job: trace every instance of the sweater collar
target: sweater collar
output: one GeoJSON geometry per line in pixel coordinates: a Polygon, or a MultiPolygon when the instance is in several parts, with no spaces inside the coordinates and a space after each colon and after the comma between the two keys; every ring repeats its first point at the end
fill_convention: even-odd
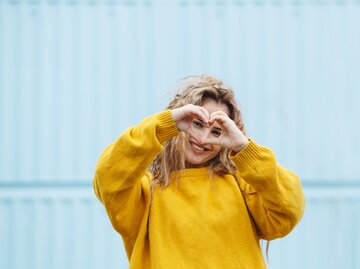
{"type": "Polygon", "coordinates": [[[200,168],[191,168],[174,171],[171,173],[172,177],[178,177],[176,176],[184,177],[201,176],[208,176],[211,171],[210,171],[209,167],[202,167],[200,168]]]}

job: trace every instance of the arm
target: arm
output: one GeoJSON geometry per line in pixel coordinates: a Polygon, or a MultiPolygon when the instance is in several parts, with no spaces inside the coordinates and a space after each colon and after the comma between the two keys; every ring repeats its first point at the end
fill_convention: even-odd
{"type": "Polygon", "coordinates": [[[223,132],[221,136],[213,138],[207,139],[208,142],[220,145],[231,150],[230,158],[237,167],[237,177],[240,187],[243,191],[245,200],[252,217],[256,225],[258,234],[263,239],[270,240],[287,235],[295,226],[300,220],[303,214],[305,205],[305,200],[299,179],[293,172],[282,167],[278,164],[272,151],[255,143],[254,141],[246,137],[233,121],[222,110],[211,113],[209,123],[211,124],[217,121],[223,128],[223,132]]]}
{"type": "Polygon", "coordinates": [[[245,200],[258,230],[259,236],[264,239],[270,240],[285,236],[291,231],[300,220],[303,214],[305,205],[305,199],[299,179],[293,172],[284,168],[277,163],[273,152],[269,149],[256,144],[253,140],[249,139],[250,143],[241,151],[235,155],[230,157],[238,169],[237,175],[240,186],[243,191],[245,200]]]}
{"type": "Polygon", "coordinates": [[[101,155],[97,163],[95,176],[93,182],[94,191],[99,199],[104,205],[113,226],[124,238],[135,237],[139,229],[142,217],[145,211],[149,193],[150,183],[150,175],[146,172],[148,167],[163,148],[162,144],[168,139],[179,134],[172,117],[171,112],[168,110],[163,112],[150,116],[143,120],[139,125],[132,127],[127,130],[112,144],[107,147],[101,155]]]}

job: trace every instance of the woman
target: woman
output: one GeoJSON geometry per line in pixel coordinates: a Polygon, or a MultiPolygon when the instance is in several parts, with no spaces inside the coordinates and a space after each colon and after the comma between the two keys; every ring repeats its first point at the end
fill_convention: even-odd
{"type": "Polygon", "coordinates": [[[233,95],[233,91],[219,80],[207,75],[184,78],[181,89],[165,111],[149,116],[136,126],[129,128],[112,144],[107,147],[99,159],[93,184],[96,195],[104,205],[113,226],[122,236],[129,261],[129,268],[153,268],[157,269],[182,268],[230,268],[266,268],[259,242],[261,239],[270,240],[287,235],[299,221],[303,214],[305,202],[300,182],[296,175],[278,164],[272,151],[258,144],[252,139],[246,137],[242,117],[233,95]]]}

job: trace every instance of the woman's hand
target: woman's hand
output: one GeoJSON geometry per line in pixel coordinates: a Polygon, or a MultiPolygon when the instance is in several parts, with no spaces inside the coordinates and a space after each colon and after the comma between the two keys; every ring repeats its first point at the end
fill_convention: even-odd
{"type": "Polygon", "coordinates": [[[221,111],[215,111],[210,115],[209,122],[210,128],[216,121],[220,126],[222,133],[218,137],[210,136],[203,142],[219,145],[226,148],[230,149],[237,153],[244,149],[249,143],[248,139],[236,125],[234,121],[231,119],[229,117],[225,112],[221,111]]]}
{"type": "Polygon", "coordinates": [[[172,115],[173,119],[174,120],[179,131],[183,131],[196,138],[197,136],[196,132],[193,130],[192,125],[192,120],[195,118],[199,119],[204,123],[207,128],[209,119],[209,114],[208,112],[204,107],[192,105],[193,104],[187,104],[189,105],[182,106],[182,107],[171,110],[172,115]]]}
{"type": "Polygon", "coordinates": [[[210,116],[206,108],[189,104],[182,107],[171,110],[173,118],[179,131],[185,132],[197,140],[199,144],[215,144],[232,150],[238,152],[245,148],[248,145],[249,141],[237,126],[234,121],[230,119],[226,113],[220,110],[213,112],[210,116]],[[215,122],[220,127],[221,133],[218,132],[218,127],[216,132],[213,131],[215,122]],[[207,132],[199,132],[199,129],[207,129],[207,132]]]}

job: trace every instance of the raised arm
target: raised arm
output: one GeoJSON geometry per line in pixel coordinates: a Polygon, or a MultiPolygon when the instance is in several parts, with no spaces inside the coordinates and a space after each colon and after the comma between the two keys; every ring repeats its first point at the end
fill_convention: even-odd
{"type": "Polygon", "coordinates": [[[149,189],[150,175],[146,172],[148,167],[163,148],[162,144],[168,139],[178,134],[178,131],[173,120],[170,109],[163,112],[150,116],[145,119],[138,125],[128,129],[102,152],[97,164],[95,176],[93,182],[94,191],[99,199],[105,207],[113,226],[123,237],[127,238],[136,236],[149,198],[149,189]]]}
{"type": "Polygon", "coordinates": [[[253,140],[249,139],[250,142],[242,151],[231,157],[238,170],[237,176],[249,210],[252,216],[258,230],[258,234],[262,239],[270,240],[285,236],[291,231],[300,220],[303,214],[305,205],[305,198],[298,176],[291,171],[279,165],[276,161],[274,153],[268,148],[256,144],[253,140]]]}
{"type": "Polygon", "coordinates": [[[305,200],[300,181],[296,174],[291,171],[284,168],[276,162],[274,153],[268,148],[258,145],[252,140],[246,137],[230,118],[222,111],[212,112],[210,116],[209,124],[213,124],[216,120],[222,126],[223,132],[221,136],[207,139],[208,143],[216,143],[232,150],[230,158],[236,166],[238,171],[237,176],[240,186],[243,191],[247,205],[257,227],[259,236],[264,239],[269,240],[284,236],[290,232],[300,220],[303,214],[305,205],[305,200]]]}

